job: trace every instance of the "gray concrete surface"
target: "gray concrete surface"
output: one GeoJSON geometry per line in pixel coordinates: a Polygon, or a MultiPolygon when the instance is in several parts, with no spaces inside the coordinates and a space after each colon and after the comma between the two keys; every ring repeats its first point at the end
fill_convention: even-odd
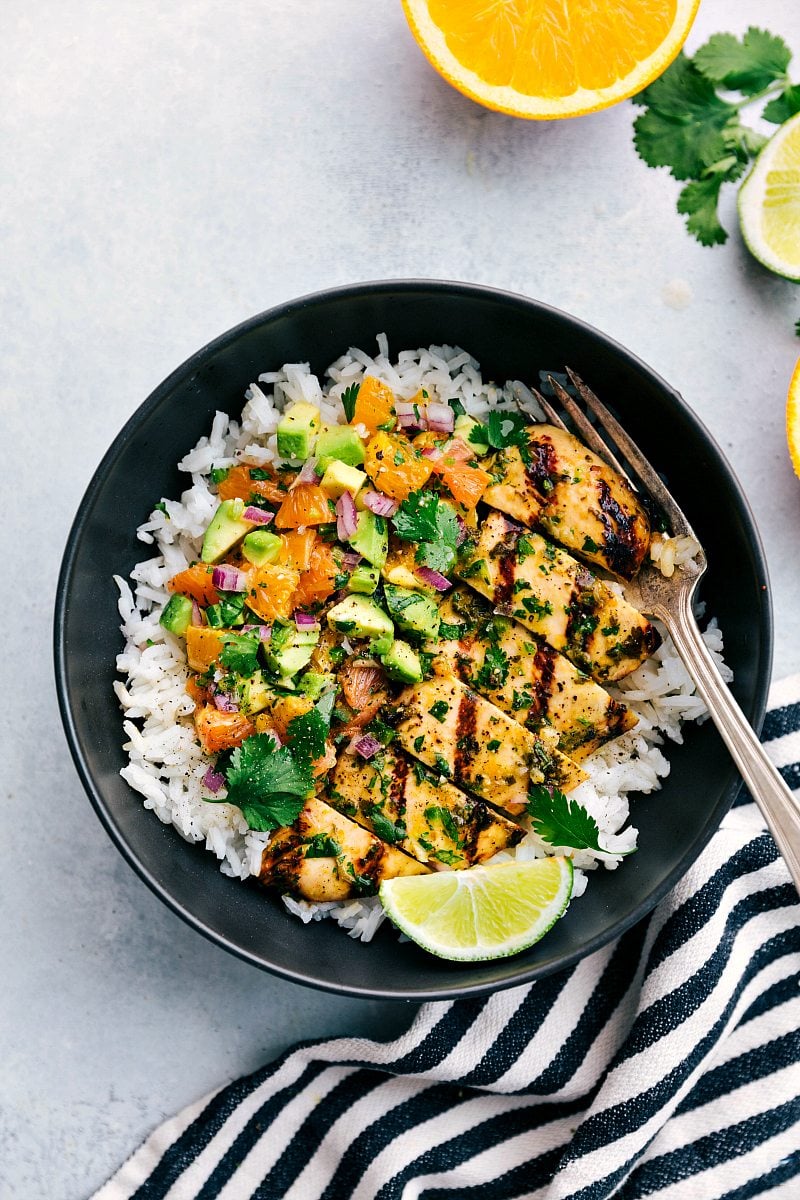
{"type": "MultiPolygon", "coordinates": [[[[0,969],[0,1196],[65,1200],[89,1195],[162,1117],[301,1039],[350,1030],[388,1037],[409,1022],[413,1010],[317,995],[258,973],[206,942],[160,905],[125,865],[92,814],[69,761],[53,696],[50,629],[54,585],[65,535],[90,473],[125,418],[169,371],[204,342],[257,310],[318,287],[367,278],[417,275],[472,280],[525,292],[578,314],[627,344],[679,388],[721,441],[746,489],[766,543],[777,615],[776,671],[800,670],[798,538],[800,483],[791,473],[783,437],[784,392],[800,346],[792,331],[800,310],[798,289],[764,273],[741,248],[730,197],[725,216],[733,237],[726,247],[706,251],[688,238],[674,208],[677,184],[641,165],[632,148],[630,105],[573,123],[529,124],[484,111],[450,89],[429,69],[407,31],[399,3],[176,0],[8,0],[0,55],[2,156],[2,527],[6,588],[3,625],[2,965],[0,969]]],[[[692,41],[718,29],[742,30],[750,20],[784,34],[800,52],[800,17],[794,0],[704,0],[692,41]]]]}

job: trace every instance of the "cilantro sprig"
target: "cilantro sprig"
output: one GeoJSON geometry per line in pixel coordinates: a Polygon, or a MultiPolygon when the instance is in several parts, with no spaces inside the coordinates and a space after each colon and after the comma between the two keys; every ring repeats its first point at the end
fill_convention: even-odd
{"type": "Polygon", "coordinates": [[[434,492],[418,491],[411,493],[402,503],[392,519],[395,533],[401,539],[418,543],[415,560],[425,566],[444,574],[449,573],[455,563],[457,541],[459,534],[458,520],[454,509],[434,492]]]}
{"type": "MultiPolygon", "coordinates": [[[[532,788],[528,797],[528,810],[535,832],[550,845],[556,847],[563,846],[578,850],[588,850],[600,853],[611,853],[601,846],[599,829],[595,820],[582,805],[556,788],[551,789],[540,785],[532,788]]],[[[634,851],[619,852],[614,853],[628,854],[634,851]]]]}
{"type": "Polygon", "coordinates": [[[517,412],[495,410],[489,413],[487,425],[476,424],[469,432],[469,441],[478,445],[488,445],[495,449],[502,449],[512,445],[527,447],[528,441],[529,420],[517,412]]]}
{"type": "Polygon", "coordinates": [[[325,753],[330,720],[331,705],[324,697],[313,709],[289,722],[286,733],[286,744],[279,746],[271,733],[257,733],[245,739],[232,752],[224,768],[227,792],[224,797],[204,797],[210,802],[230,803],[240,808],[250,829],[266,831],[292,824],[297,818],[314,787],[313,762],[325,753]]]}
{"type": "Polygon", "coordinates": [[[800,111],[800,85],[793,85],[787,72],[793,54],[782,38],[751,26],[740,39],[726,32],[714,35],[689,58],[682,52],[659,78],[632,99],[646,110],[634,122],[634,144],[639,155],[650,167],[666,167],[677,180],[686,181],[677,201],[678,211],[686,217],[688,231],[703,245],[723,244],[729,236],[719,220],[718,205],[723,185],[740,179],[767,139],[742,121],[743,109],[768,98],[761,117],[779,125],[800,111]]]}

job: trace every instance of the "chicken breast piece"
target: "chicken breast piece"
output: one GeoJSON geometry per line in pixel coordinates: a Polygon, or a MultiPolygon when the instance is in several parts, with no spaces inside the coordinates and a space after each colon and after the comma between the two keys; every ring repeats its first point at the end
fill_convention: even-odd
{"type": "Polygon", "coordinates": [[[556,786],[567,792],[587,778],[586,773],[555,747],[556,734],[551,741],[532,733],[455,678],[435,677],[404,690],[397,702],[399,720],[396,726],[398,739],[405,750],[456,784],[513,814],[520,813],[525,809],[530,788],[537,784],[556,786]]]}
{"type": "Polygon", "coordinates": [[[330,804],[386,841],[394,843],[420,861],[457,869],[466,868],[489,858],[500,850],[518,843],[524,834],[520,827],[489,808],[480,800],[470,797],[445,780],[439,780],[426,766],[391,746],[367,761],[355,755],[343,753],[339,757],[327,794],[330,804]]]}
{"type": "Polygon", "coordinates": [[[307,800],[297,820],[291,826],[275,831],[263,853],[258,880],[263,884],[312,902],[336,901],[375,894],[382,879],[428,873],[427,867],[395,847],[388,845],[366,829],[335,810],[321,799],[315,797],[307,800]]]}
{"type": "Polygon", "coordinates": [[[455,573],[491,602],[497,613],[511,616],[569,658],[577,666],[598,681],[614,681],[630,673],[655,650],[661,640],[654,626],[585,566],[535,533],[518,525],[499,512],[489,512],[475,537],[465,541],[455,573]]]}
{"type": "Polygon", "coordinates": [[[615,700],[568,659],[511,618],[495,615],[490,604],[464,586],[452,590],[440,606],[441,625],[438,639],[427,648],[434,652],[433,669],[438,674],[456,676],[535,733],[551,726],[558,734],[558,749],[579,762],[599,746],[636,725],[637,717],[624,704],[615,700]]]}
{"type": "Polygon", "coordinates": [[[611,468],[570,433],[551,424],[531,425],[527,449],[512,445],[497,452],[488,469],[500,481],[486,490],[482,498],[485,503],[530,526],[535,526],[582,558],[599,565],[623,579],[630,579],[635,575],[649,549],[651,533],[648,515],[627,480],[611,468]]]}

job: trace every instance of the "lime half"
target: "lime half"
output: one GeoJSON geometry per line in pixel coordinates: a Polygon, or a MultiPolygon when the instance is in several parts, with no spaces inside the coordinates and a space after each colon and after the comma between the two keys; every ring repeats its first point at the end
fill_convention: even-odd
{"type": "Polygon", "coordinates": [[[780,128],[761,151],[751,172],[740,189],[738,203],[741,230],[748,249],[767,268],[791,281],[800,281],[800,114],[796,114],[780,128]]]}
{"type": "Polygon", "coordinates": [[[530,947],[546,933],[564,912],[572,895],[573,871],[572,860],[560,855],[526,861],[475,867],[460,871],[440,871],[429,875],[401,877],[385,880],[379,890],[380,900],[388,916],[401,931],[427,951],[440,957],[457,961],[478,961],[510,956],[530,947]]]}

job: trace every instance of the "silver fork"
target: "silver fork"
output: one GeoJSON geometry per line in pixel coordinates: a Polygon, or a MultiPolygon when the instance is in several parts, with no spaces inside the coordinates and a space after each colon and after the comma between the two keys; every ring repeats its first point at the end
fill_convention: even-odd
{"type": "MultiPolygon", "coordinates": [[[[634,580],[625,586],[626,599],[646,615],[664,623],[737,767],[752,796],[760,808],[796,887],[800,890],[800,793],[795,797],[778,773],[722,678],[702,637],[693,612],[693,596],[708,564],[703,549],[667,579],[648,557],[634,580]]],[[[569,378],[589,412],[631,468],[635,479],[627,472],[574,399],[556,379],[548,377],[555,396],[572,421],[579,436],[603,460],[626,477],[633,487],[650,496],[665,515],[674,537],[689,536],[701,545],[686,517],[646,457],[605,406],[575,373],[568,370],[569,378]]],[[[552,424],[568,429],[558,411],[538,392],[517,381],[511,385],[519,407],[524,410],[534,400],[552,424]]]]}

